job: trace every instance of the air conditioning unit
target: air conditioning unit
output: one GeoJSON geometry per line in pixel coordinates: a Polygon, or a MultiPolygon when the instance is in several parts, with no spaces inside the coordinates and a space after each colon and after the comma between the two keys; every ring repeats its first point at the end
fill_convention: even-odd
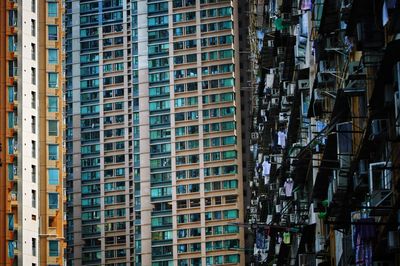
{"type": "Polygon", "coordinates": [[[278,189],[278,184],[276,183],[270,183],[269,188],[271,191],[277,191],[278,189]]]}
{"type": "Polygon", "coordinates": [[[253,140],[257,140],[259,136],[259,133],[257,132],[252,132],[251,135],[251,139],[253,140]]]}
{"type": "Polygon", "coordinates": [[[270,47],[274,47],[274,41],[272,40],[268,40],[267,42],[267,46],[270,47]]]}
{"type": "Polygon", "coordinates": [[[268,88],[272,88],[274,83],[274,76],[275,78],[274,74],[266,74],[265,79],[265,86],[268,88]]]}
{"type": "Polygon", "coordinates": [[[371,137],[374,138],[379,136],[386,135],[388,128],[388,121],[385,119],[373,119],[371,123],[371,137]]]}
{"type": "Polygon", "coordinates": [[[280,56],[284,56],[286,51],[285,47],[277,47],[277,55],[280,56]]]}
{"type": "Polygon", "coordinates": [[[310,87],[310,83],[308,79],[301,79],[303,80],[298,80],[298,89],[301,90],[309,89],[310,87]]]}
{"type": "Polygon", "coordinates": [[[275,97],[279,96],[279,89],[273,89],[271,90],[271,94],[274,98],[275,97]]]}
{"type": "Polygon", "coordinates": [[[338,176],[337,174],[336,181],[336,188],[339,190],[343,190],[347,189],[348,185],[348,180],[347,175],[343,175],[339,174],[338,176]]]}
{"type": "Polygon", "coordinates": [[[371,195],[374,191],[379,190],[391,190],[392,186],[392,177],[391,162],[382,161],[380,162],[370,163],[369,168],[369,186],[371,195]]]}
{"type": "Polygon", "coordinates": [[[287,96],[294,96],[296,87],[296,84],[294,83],[290,83],[287,88],[286,91],[287,96]]]}
{"type": "Polygon", "coordinates": [[[273,97],[275,98],[271,98],[271,105],[276,106],[279,104],[279,98],[273,97]]]}
{"type": "Polygon", "coordinates": [[[275,155],[271,155],[271,161],[274,162],[279,165],[280,164],[282,163],[282,156],[281,154],[277,154],[275,155]]]}

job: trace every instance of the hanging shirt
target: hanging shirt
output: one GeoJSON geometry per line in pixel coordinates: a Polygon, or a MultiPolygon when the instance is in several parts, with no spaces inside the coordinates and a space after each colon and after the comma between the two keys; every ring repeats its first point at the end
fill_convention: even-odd
{"type": "Polygon", "coordinates": [[[293,185],[294,185],[293,181],[285,181],[284,185],[285,193],[286,197],[291,197],[292,195],[293,185]]]}
{"type": "Polygon", "coordinates": [[[263,169],[262,175],[265,176],[269,175],[270,173],[271,164],[267,161],[264,161],[262,165],[263,169]]]}
{"type": "Polygon", "coordinates": [[[287,136],[285,132],[281,131],[280,131],[277,133],[278,137],[278,145],[279,145],[283,148],[285,148],[286,144],[286,136],[287,136]]]}
{"type": "Polygon", "coordinates": [[[269,176],[264,176],[264,184],[267,185],[268,185],[269,181],[269,176]]]}
{"type": "Polygon", "coordinates": [[[302,0],[301,5],[301,10],[310,10],[312,6],[312,4],[311,0],[302,0]]]}
{"type": "Polygon", "coordinates": [[[290,237],[290,233],[288,232],[284,232],[283,235],[283,243],[288,245],[288,243],[289,245],[291,241],[290,237]]]}

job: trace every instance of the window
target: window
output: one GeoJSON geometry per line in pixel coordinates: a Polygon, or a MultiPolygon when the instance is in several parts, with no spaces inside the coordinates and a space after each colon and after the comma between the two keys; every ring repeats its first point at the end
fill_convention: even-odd
{"type": "Polygon", "coordinates": [[[31,190],[32,204],[32,208],[36,208],[36,190],[31,190]]]}
{"type": "Polygon", "coordinates": [[[58,49],[48,49],[48,64],[58,64],[58,49]]]}
{"type": "Polygon", "coordinates": [[[34,85],[36,85],[36,68],[32,67],[31,70],[31,83],[34,85]]]}
{"type": "Polygon", "coordinates": [[[32,255],[35,256],[36,256],[36,248],[37,250],[36,238],[32,238],[32,255]]]}
{"type": "Polygon", "coordinates": [[[31,143],[32,147],[32,157],[35,158],[36,158],[36,141],[32,141],[31,143]]]}
{"type": "Polygon", "coordinates": [[[57,240],[49,240],[49,256],[54,257],[60,256],[59,255],[59,241],[57,240]]]}
{"type": "Polygon", "coordinates": [[[31,0],[31,12],[35,13],[36,11],[36,0],[31,0]]]}
{"type": "Polygon", "coordinates": [[[236,210],[227,210],[223,211],[224,215],[224,219],[231,219],[238,218],[238,211],[236,210]]]}
{"type": "Polygon", "coordinates": [[[36,60],[36,45],[33,43],[31,43],[31,58],[32,60],[36,60]]]}
{"type": "Polygon", "coordinates": [[[48,193],[49,205],[49,209],[54,210],[54,209],[58,209],[58,193],[48,193]]]}
{"type": "Polygon", "coordinates": [[[48,7],[48,17],[57,17],[58,15],[58,10],[57,12],[58,6],[59,5],[55,2],[49,2],[47,3],[48,7]]]}
{"type": "Polygon", "coordinates": [[[9,36],[8,37],[8,50],[9,52],[13,52],[17,50],[17,35],[11,35],[9,36]]]}
{"type": "Polygon", "coordinates": [[[48,72],[48,87],[51,88],[58,88],[58,73],[54,72],[50,72],[49,74],[48,72]]]}
{"type": "Polygon", "coordinates": [[[31,165],[31,171],[32,179],[32,183],[36,183],[36,165],[31,165]]]}
{"type": "Polygon", "coordinates": [[[49,96],[48,99],[48,112],[58,112],[58,97],[56,96],[49,96]]]}
{"type": "Polygon", "coordinates": [[[31,108],[36,109],[36,92],[32,91],[31,94],[31,108]]]}
{"type": "Polygon", "coordinates": [[[48,40],[52,41],[56,41],[58,38],[58,30],[57,25],[48,25],[48,40]]]}
{"type": "Polygon", "coordinates": [[[48,135],[51,136],[58,136],[58,121],[56,120],[49,120],[48,123],[48,135]]]}
{"type": "Polygon", "coordinates": [[[31,21],[31,34],[34,38],[36,35],[36,22],[33,18],[31,21]]]}
{"type": "Polygon", "coordinates": [[[49,168],[48,171],[48,184],[51,185],[59,185],[59,169],[57,168],[49,168]]]}
{"type": "Polygon", "coordinates": [[[18,75],[18,61],[16,60],[12,60],[8,61],[8,71],[9,69],[8,73],[9,77],[13,77],[18,75]]]}
{"type": "Polygon", "coordinates": [[[58,144],[49,144],[48,147],[48,159],[51,160],[58,160],[58,144]]]}

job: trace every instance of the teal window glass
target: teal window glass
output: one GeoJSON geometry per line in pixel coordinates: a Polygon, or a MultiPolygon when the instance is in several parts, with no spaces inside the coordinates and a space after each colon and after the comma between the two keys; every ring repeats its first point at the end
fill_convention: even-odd
{"type": "Polygon", "coordinates": [[[13,180],[14,178],[14,169],[13,164],[9,164],[7,165],[8,171],[8,178],[9,180],[13,180]]]}
{"type": "Polygon", "coordinates": [[[58,144],[49,144],[48,147],[48,159],[51,160],[58,160],[58,144]]]}
{"type": "Polygon", "coordinates": [[[52,41],[56,41],[58,38],[58,29],[57,25],[48,25],[48,40],[52,41]]]}
{"type": "Polygon", "coordinates": [[[51,185],[59,185],[59,169],[57,168],[51,168],[49,169],[48,170],[48,184],[51,185]]]}
{"type": "Polygon", "coordinates": [[[49,256],[51,257],[55,257],[59,256],[59,241],[57,240],[49,240],[49,256]]]}
{"type": "Polygon", "coordinates": [[[58,3],[54,2],[48,2],[47,5],[48,9],[47,7],[47,16],[50,17],[57,17],[58,15],[58,3]]]}
{"type": "Polygon", "coordinates": [[[54,72],[50,72],[49,74],[48,72],[48,87],[51,88],[58,88],[58,73],[54,72]]]}
{"type": "Polygon", "coordinates": [[[48,112],[58,112],[58,97],[56,96],[49,96],[48,99],[48,112]]]}
{"type": "Polygon", "coordinates": [[[14,101],[14,95],[15,97],[14,92],[15,94],[14,88],[13,86],[8,86],[8,101],[9,103],[13,103],[14,101]]]}
{"type": "Polygon", "coordinates": [[[58,136],[58,121],[56,120],[49,120],[48,123],[49,123],[48,126],[48,132],[49,136],[58,136]]]}
{"type": "Polygon", "coordinates": [[[223,210],[224,219],[233,219],[238,218],[238,214],[239,214],[238,210],[225,210],[224,212],[223,210]]]}
{"type": "Polygon", "coordinates": [[[54,210],[54,209],[58,209],[59,205],[58,200],[59,202],[59,197],[58,193],[48,193],[48,198],[49,202],[48,200],[49,209],[54,210]]]}
{"type": "Polygon", "coordinates": [[[14,112],[8,112],[8,128],[13,128],[14,126],[14,112]]]}
{"type": "Polygon", "coordinates": [[[58,49],[48,49],[48,64],[58,64],[58,49]]]}

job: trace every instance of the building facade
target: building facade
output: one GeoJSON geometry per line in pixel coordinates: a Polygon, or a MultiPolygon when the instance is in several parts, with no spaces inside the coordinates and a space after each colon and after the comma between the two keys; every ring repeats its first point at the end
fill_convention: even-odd
{"type": "Polygon", "coordinates": [[[258,67],[262,69],[255,78],[257,85],[254,92],[257,96],[253,102],[252,146],[254,170],[250,168],[252,177],[249,183],[253,191],[250,208],[255,211],[248,216],[255,236],[252,265],[383,265],[391,266],[399,264],[399,196],[398,192],[399,140],[399,42],[400,36],[399,1],[284,0],[280,1],[253,1],[254,9],[263,11],[257,14],[251,27],[260,39],[261,50],[254,46],[252,50],[257,57],[258,67]]]}
{"type": "Polygon", "coordinates": [[[64,227],[65,223],[64,212],[64,199],[63,180],[64,176],[63,159],[63,92],[62,88],[63,80],[62,18],[63,12],[62,1],[46,1],[42,0],[16,1],[5,0],[0,2],[0,102],[0,196],[0,231],[0,263],[6,265],[62,265],[64,261],[64,227]]]}
{"type": "Polygon", "coordinates": [[[244,229],[237,225],[244,221],[243,200],[242,145],[241,120],[238,5],[236,1],[179,0],[175,1],[86,1],[66,0],[66,77],[67,123],[66,142],[68,245],[68,265],[148,265],[159,266],[212,265],[217,264],[244,265],[244,229]]]}

